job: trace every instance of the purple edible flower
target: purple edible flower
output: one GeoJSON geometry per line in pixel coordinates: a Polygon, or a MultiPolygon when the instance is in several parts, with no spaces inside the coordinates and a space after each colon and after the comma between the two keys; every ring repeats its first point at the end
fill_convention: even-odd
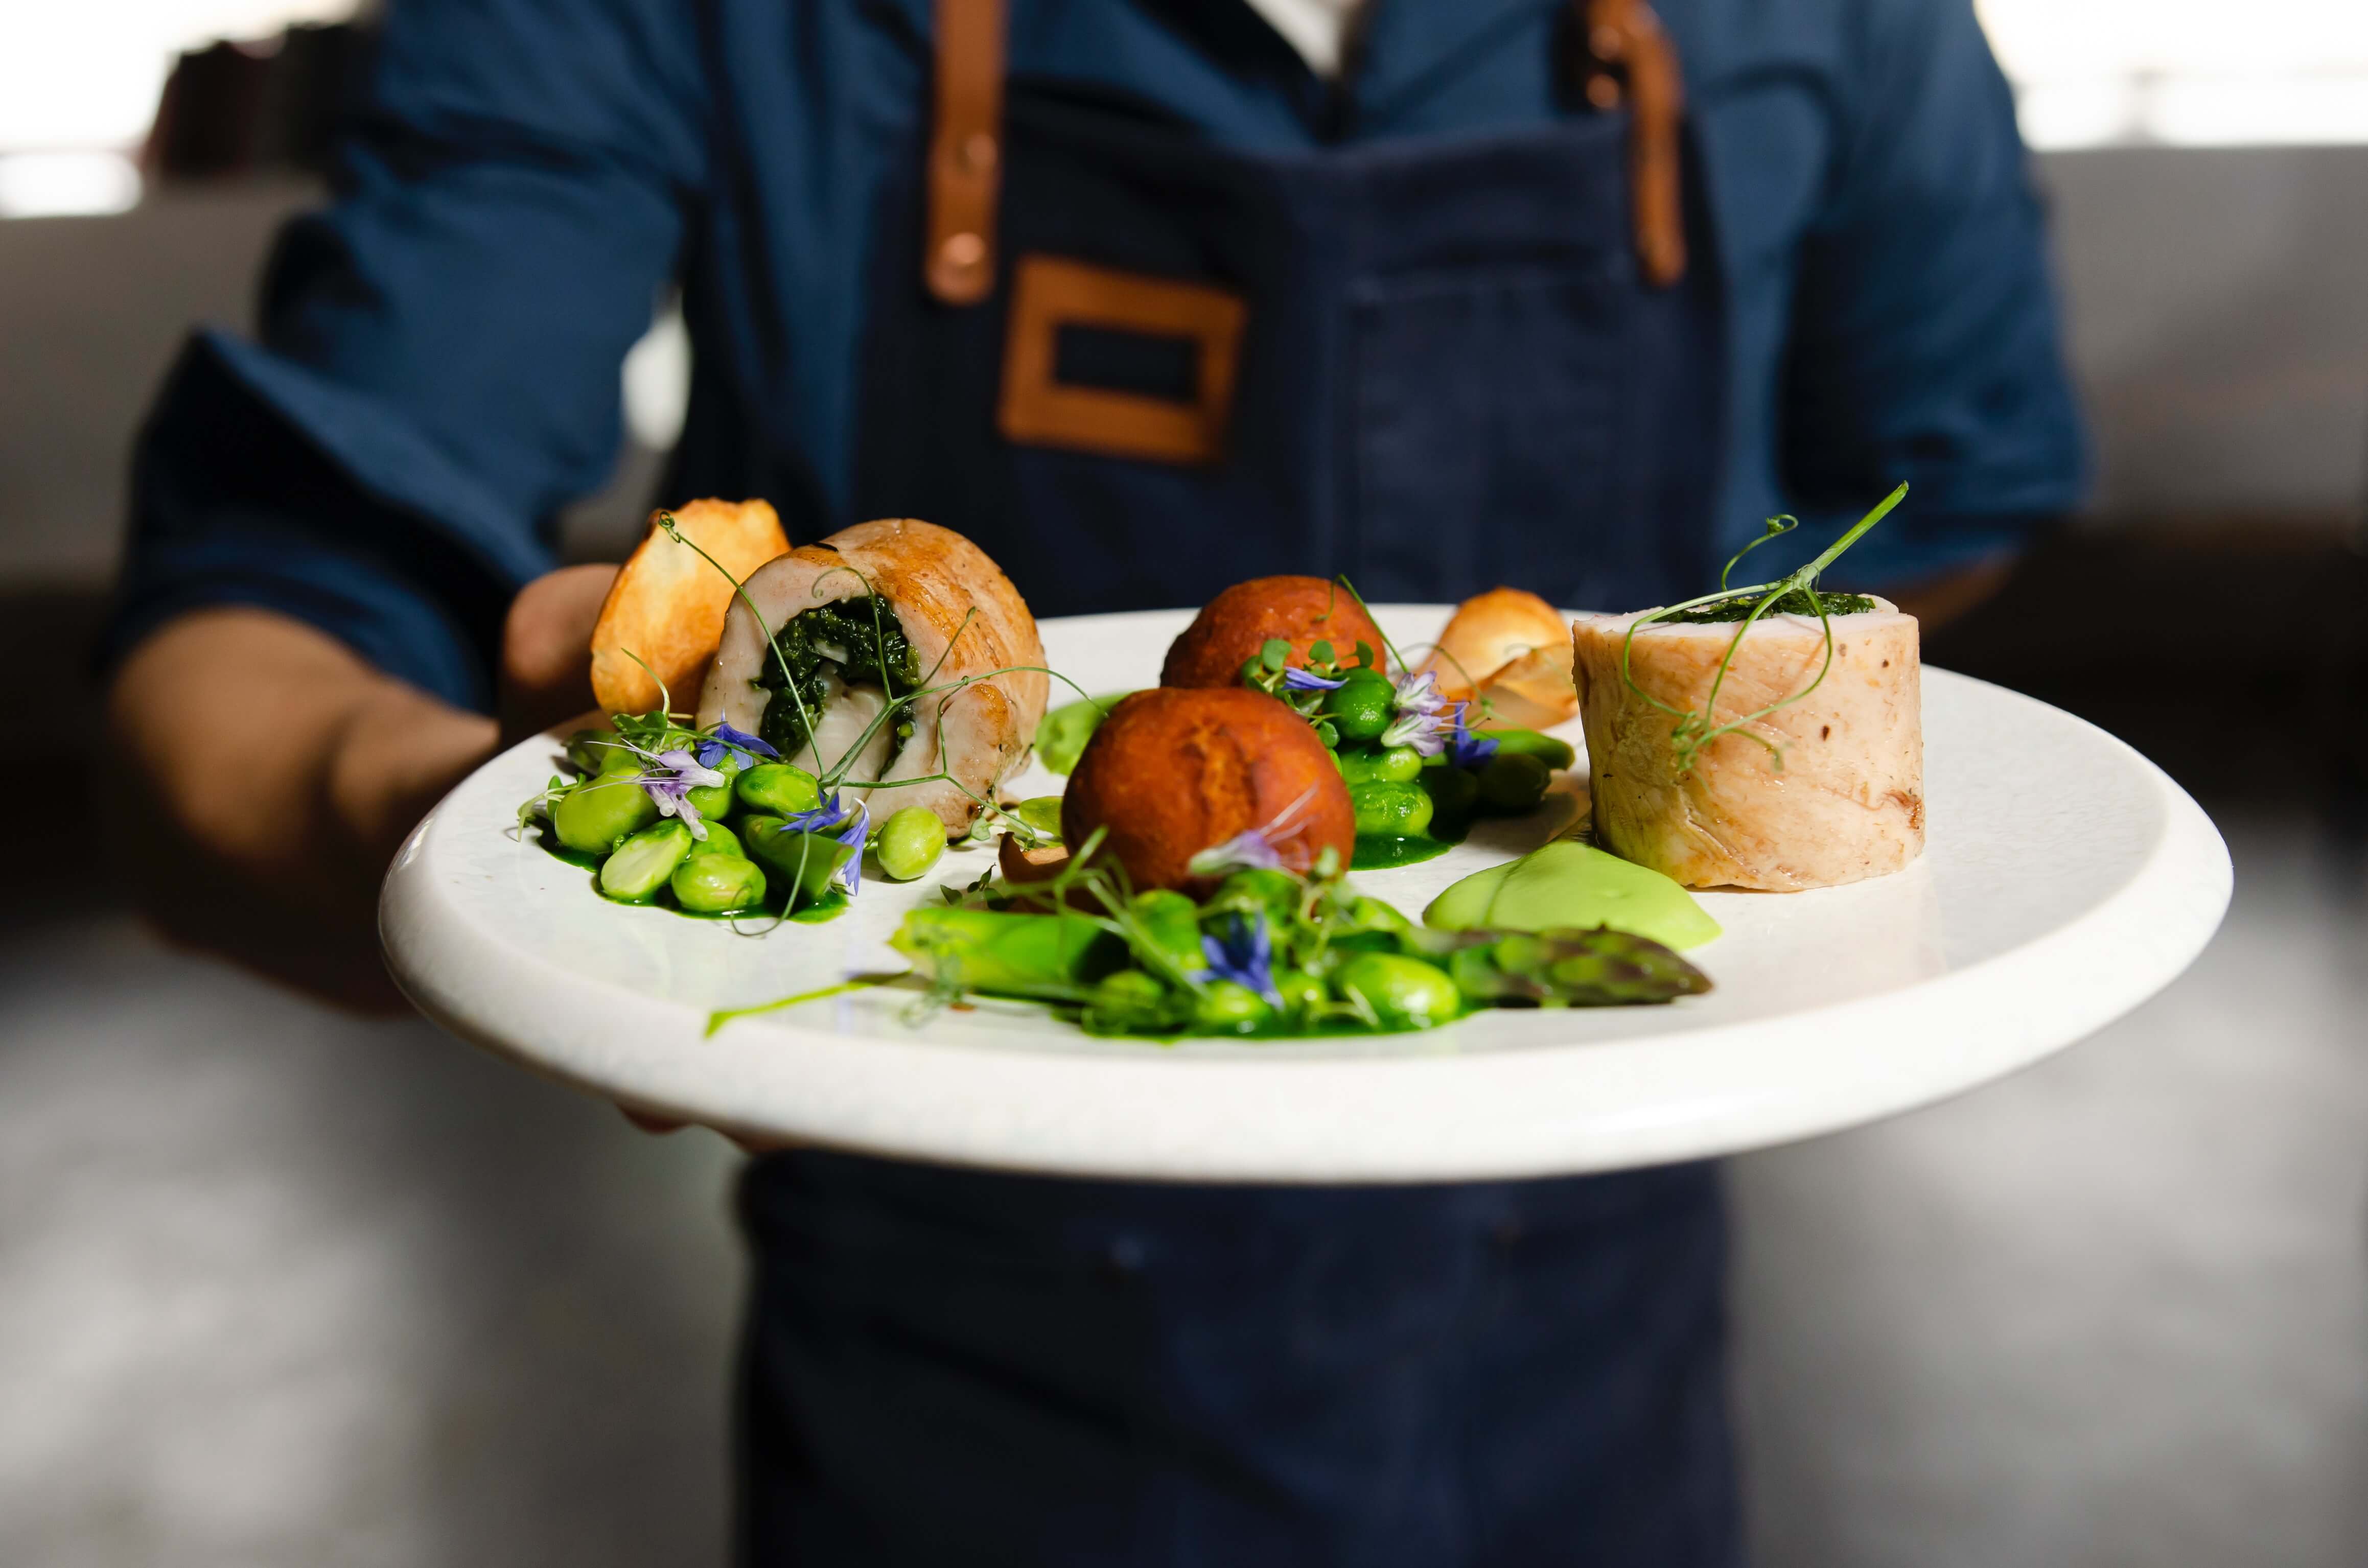
{"type": "Polygon", "coordinates": [[[1281,856],[1264,833],[1252,827],[1222,843],[1196,853],[1188,863],[1188,869],[1193,876],[1220,876],[1240,869],[1281,869],[1281,856]]]}
{"type": "Polygon", "coordinates": [[[1303,691],[1335,690],[1345,685],[1345,679],[1323,677],[1300,667],[1291,666],[1282,671],[1282,685],[1285,689],[1303,691]]]}
{"type": "Polygon", "coordinates": [[[1427,671],[1400,676],[1395,685],[1395,706],[1399,716],[1379,739],[1384,747],[1407,745],[1424,756],[1437,756],[1447,744],[1446,737],[1457,720],[1451,710],[1460,705],[1451,704],[1438,692],[1433,673],[1427,671]]]}
{"type": "Polygon", "coordinates": [[[729,782],[723,774],[699,763],[690,753],[678,748],[654,755],[634,746],[644,766],[639,782],[655,804],[661,816],[677,816],[689,826],[695,840],[702,841],[708,836],[705,825],[697,807],[687,797],[692,788],[713,788],[729,782]]]}
{"type": "Polygon", "coordinates": [[[780,757],[777,749],[758,737],[737,729],[727,722],[719,722],[712,733],[700,738],[697,756],[700,766],[712,768],[727,754],[741,754],[744,764],[750,755],[778,761],[780,757]]]}
{"type": "Polygon", "coordinates": [[[860,892],[861,851],[869,828],[868,804],[858,801],[850,811],[840,793],[835,791],[819,807],[786,818],[783,830],[829,835],[857,851],[832,876],[843,884],[851,898],[860,892]]]}
{"type": "Polygon", "coordinates": [[[1263,911],[1247,919],[1236,913],[1230,921],[1226,938],[1203,934],[1202,949],[1209,967],[1194,978],[1202,981],[1231,981],[1253,991],[1279,1008],[1283,1002],[1272,978],[1272,946],[1267,920],[1263,911]]]}
{"type": "Polygon", "coordinates": [[[1474,735],[1467,727],[1467,702],[1459,702],[1453,705],[1454,729],[1447,743],[1451,762],[1457,767],[1468,769],[1475,768],[1484,764],[1498,750],[1499,742],[1494,737],[1474,735]]]}
{"type": "Polygon", "coordinates": [[[1285,869],[1276,845],[1296,835],[1287,828],[1303,807],[1314,797],[1313,787],[1262,826],[1247,829],[1217,845],[1200,850],[1188,862],[1187,869],[1191,875],[1204,877],[1221,876],[1236,869],[1285,869]]]}

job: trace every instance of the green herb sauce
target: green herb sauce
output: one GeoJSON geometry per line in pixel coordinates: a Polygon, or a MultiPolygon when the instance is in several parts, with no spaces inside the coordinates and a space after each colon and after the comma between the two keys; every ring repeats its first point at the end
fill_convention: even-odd
{"type": "MultiPolygon", "coordinates": [[[[772,641],[780,657],[768,657],[753,685],[774,694],[760,720],[758,735],[789,758],[805,749],[810,739],[806,718],[819,716],[825,692],[825,672],[835,669],[845,683],[879,686],[894,697],[908,694],[919,686],[920,676],[914,652],[893,608],[883,600],[870,596],[816,605],[793,617],[772,641]],[[845,652],[843,660],[822,652],[824,646],[845,652]],[[792,681],[798,700],[784,698],[792,681]]],[[[909,735],[909,722],[898,725],[898,744],[909,735]]]]}
{"type": "Polygon", "coordinates": [[[1412,836],[1360,835],[1356,837],[1350,866],[1352,869],[1364,870],[1389,869],[1419,863],[1443,855],[1462,838],[1440,838],[1427,834],[1412,836]]]}
{"type": "Polygon", "coordinates": [[[599,858],[565,849],[549,834],[537,826],[532,840],[549,856],[593,875],[592,892],[608,903],[622,906],[655,908],[684,919],[729,923],[747,919],[778,918],[803,924],[820,924],[837,918],[852,903],[844,889],[834,883],[819,900],[789,913],[781,910],[779,898],[769,896],[765,905],[729,911],[694,911],[682,908],[665,888],[646,898],[631,900],[610,898],[599,892],[598,881],[599,858]]]}
{"type": "MultiPolygon", "coordinates": [[[[1765,614],[1792,614],[1816,618],[1822,609],[1827,617],[1870,612],[1878,608],[1868,596],[1796,588],[1775,598],[1765,614]]],[[[1672,613],[1659,619],[1654,624],[1720,624],[1739,622],[1748,618],[1758,598],[1748,596],[1672,613]]]]}

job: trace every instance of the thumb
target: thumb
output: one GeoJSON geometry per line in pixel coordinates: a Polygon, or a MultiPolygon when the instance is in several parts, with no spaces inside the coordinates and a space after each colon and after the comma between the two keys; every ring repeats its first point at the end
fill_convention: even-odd
{"type": "Polygon", "coordinates": [[[513,739],[533,733],[595,707],[590,680],[590,640],[602,606],[619,570],[609,564],[587,564],[559,569],[528,584],[513,601],[505,626],[500,707],[505,738],[513,739]]]}

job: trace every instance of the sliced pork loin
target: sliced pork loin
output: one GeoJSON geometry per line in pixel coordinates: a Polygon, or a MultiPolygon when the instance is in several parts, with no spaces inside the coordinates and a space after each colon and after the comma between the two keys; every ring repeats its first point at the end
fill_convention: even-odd
{"type": "MultiPolygon", "coordinates": [[[[1036,625],[1022,598],[996,564],[960,533],[912,518],[862,523],[776,558],[749,575],[730,608],[697,717],[702,727],[723,720],[750,733],[760,733],[768,702],[788,699],[757,683],[771,656],[768,640],[814,607],[876,595],[891,608],[912,651],[915,674],[931,691],[873,733],[848,773],[847,787],[869,800],[875,823],[897,810],[917,805],[934,812],[952,834],[969,828],[983,799],[1020,768],[1045,706],[1048,684],[1036,625]],[[942,687],[991,671],[1005,671],[950,692],[942,687]],[[957,779],[896,783],[943,772],[957,779]]],[[[791,759],[818,774],[837,764],[890,701],[889,693],[869,681],[849,682],[835,663],[826,661],[821,670],[825,696],[809,747],[791,759]]]]}
{"type": "MultiPolygon", "coordinates": [[[[1575,669],[1589,757],[1595,830],[1601,846],[1691,886],[1793,891],[1853,881],[1901,869],[1922,851],[1924,814],[1918,622],[1878,599],[1876,610],[1833,617],[1833,666],[1813,693],[1755,722],[1749,731],[1781,749],[1782,762],[1747,733],[1725,735],[1697,755],[1691,771],[1680,774],[1669,739],[1676,721],[1630,688],[1621,675],[1622,646],[1633,616],[1587,615],[1573,622],[1575,669]]],[[[1716,720],[1723,724],[1801,691],[1816,678],[1825,658],[1825,633],[1815,616],[1765,616],[1744,638],[1719,693],[1716,720]]],[[[1652,623],[1636,631],[1629,671],[1642,691],[1679,710],[1699,711],[1737,625],[1652,623]]]]}

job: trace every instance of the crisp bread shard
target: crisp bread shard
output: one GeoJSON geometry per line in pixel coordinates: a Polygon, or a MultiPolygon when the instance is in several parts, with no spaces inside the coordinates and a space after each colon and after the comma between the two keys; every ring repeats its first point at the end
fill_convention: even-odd
{"type": "Polygon", "coordinates": [[[1566,628],[1559,611],[1533,593],[1502,586],[1465,600],[1455,612],[1424,667],[1433,672],[1440,693],[1451,699],[1486,699],[1489,723],[1544,729],[1573,717],[1578,710],[1566,628]]]}
{"type": "Polygon", "coordinates": [[[659,680],[676,703],[687,706],[698,695],[719,643],[735,585],[791,548],[773,506],[760,499],[738,503],[703,498],[671,511],[679,532],[715,559],[713,564],[659,528],[655,512],[647,535],[620,572],[602,608],[592,639],[592,680],[597,701],[606,713],[643,713],[656,709],[662,700],[659,680]]]}

